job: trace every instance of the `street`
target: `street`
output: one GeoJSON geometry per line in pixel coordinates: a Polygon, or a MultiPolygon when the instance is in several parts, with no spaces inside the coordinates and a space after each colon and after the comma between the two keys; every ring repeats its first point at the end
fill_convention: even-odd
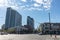
{"type": "Polygon", "coordinates": [[[10,34],[6,35],[0,35],[0,40],[56,40],[60,40],[59,37],[60,39],[60,36],[56,36],[59,38],[55,38],[53,35],[52,37],[49,35],[44,35],[32,34],[10,34]]]}

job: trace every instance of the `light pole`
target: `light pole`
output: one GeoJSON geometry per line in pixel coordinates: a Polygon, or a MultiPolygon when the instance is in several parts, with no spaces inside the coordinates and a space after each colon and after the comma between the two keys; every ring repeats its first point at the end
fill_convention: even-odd
{"type": "Polygon", "coordinates": [[[49,24],[51,22],[50,15],[50,13],[48,13],[49,17],[49,24]]]}
{"type": "Polygon", "coordinates": [[[49,19],[49,29],[50,27],[49,31],[51,35],[51,23],[50,12],[48,13],[49,19]]]}
{"type": "Polygon", "coordinates": [[[51,19],[50,15],[51,16],[49,11],[48,15],[49,13],[49,24],[50,30],[49,31],[52,38],[51,30],[52,32],[51,23],[51,19]]]}
{"type": "Polygon", "coordinates": [[[49,17],[49,25],[51,31],[51,20],[50,13],[48,13],[49,17]]]}

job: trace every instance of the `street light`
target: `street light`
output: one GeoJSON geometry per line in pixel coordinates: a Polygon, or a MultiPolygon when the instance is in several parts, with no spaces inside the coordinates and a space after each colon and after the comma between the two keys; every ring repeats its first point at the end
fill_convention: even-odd
{"type": "Polygon", "coordinates": [[[52,37],[51,30],[52,32],[51,23],[51,19],[50,15],[51,17],[50,13],[48,13],[49,15],[49,21],[50,33],[51,37],[52,37]]]}
{"type": "Polygon", "coordinates": [[[50,17],[50,13],[48,13],[49,17],[49,24],[51,22],[50,17]]]}
{"type": "MultiPolygon", "coordinates": [[[[50,33],[51,33],[51,23],[50,12],[48,13],[49,17],[49,21],[50,33]]],[[[51,36],[52,36],[53,35],[51,35],[51,36]]]]}
{"type": "Polygon", "coordinates": [[[51,31],[51,22],[50,13],[48,13],[49,17],[49,25],[51,31]]]}

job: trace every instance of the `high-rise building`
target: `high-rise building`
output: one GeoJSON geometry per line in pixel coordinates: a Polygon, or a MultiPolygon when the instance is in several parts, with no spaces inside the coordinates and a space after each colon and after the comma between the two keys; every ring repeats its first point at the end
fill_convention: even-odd
{"type": "Polygon", "coordinates": [[[29,28],[34,29],[34,19],[29,16],[27,18],[27,25],[29,25],[29,28]]]}
{"type": "Polygon", "coordinates": [[[22,25],[22,16],[15,10],[10,7],[8,8],[7,9],[6,16],[5,25],[5,29],[7,29],[13,27],[19,27],[17,26],[21,27],[22,25]]]}
{"type": "Polygon", "coordinates": [[[4,24],[1,26],[3,31],[5,28],[5,24],[4,24]]]}

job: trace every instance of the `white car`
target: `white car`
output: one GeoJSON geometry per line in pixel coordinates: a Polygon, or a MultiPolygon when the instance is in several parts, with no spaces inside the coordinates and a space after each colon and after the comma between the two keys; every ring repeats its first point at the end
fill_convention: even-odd
{"type": "Polygon", "coordinates": [[[0,32],[0,35],[7,35],[9,33],[5,32],[0,32]]]}
{"type": "Polygon", "coordinates": [[[41,33],[37,33],[40,35],[42,35],[42,32],[39,32],[41,33]]]}

